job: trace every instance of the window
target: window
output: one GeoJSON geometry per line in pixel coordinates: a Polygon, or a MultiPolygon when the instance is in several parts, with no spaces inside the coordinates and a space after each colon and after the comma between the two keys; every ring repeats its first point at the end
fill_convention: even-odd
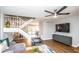
{"type": "Polygon", "coordinates": [[[39,23],[32,23],[28,25],[28,33],[33,37],[38,37],[39,35],[39,23]]]}

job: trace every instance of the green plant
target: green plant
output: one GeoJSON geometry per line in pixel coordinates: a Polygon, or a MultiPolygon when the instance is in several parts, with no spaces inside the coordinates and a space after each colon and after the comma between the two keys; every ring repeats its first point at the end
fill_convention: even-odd
{"type": "Polygon", "coordinates": [[[39,52],[39,48],[33,48],[33,52],[39,52]]]}

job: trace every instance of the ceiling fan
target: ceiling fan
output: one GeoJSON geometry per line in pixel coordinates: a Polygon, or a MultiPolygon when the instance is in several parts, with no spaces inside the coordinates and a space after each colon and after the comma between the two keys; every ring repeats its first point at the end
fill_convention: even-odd
{"type": "Polygon", "coordinates": [[[71,13],[61,13],[63,10],[67,8],[67,6],[63,6],[62,8],[58,10],[57,9],[53,10],[55,11],[53,12],[46,10],[44,11],[51,14],[49,15],[44,16],[47,17],[54,15],[55,19],[57,16],[58,15],[69,15],[71,13]]]}

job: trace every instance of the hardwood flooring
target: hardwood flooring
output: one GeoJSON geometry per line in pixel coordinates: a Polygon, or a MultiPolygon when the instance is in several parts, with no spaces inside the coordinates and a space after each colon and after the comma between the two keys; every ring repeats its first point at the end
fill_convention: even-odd
{"type": "Polygon", "coordinates": [[[79,53],[79,48],[75,48],[64,44],[53,40],[46,40],[42,42],[44,43],[42,44],[45,44],[51,48],[52,49],[56,51],[56,53],[79,53]]]}

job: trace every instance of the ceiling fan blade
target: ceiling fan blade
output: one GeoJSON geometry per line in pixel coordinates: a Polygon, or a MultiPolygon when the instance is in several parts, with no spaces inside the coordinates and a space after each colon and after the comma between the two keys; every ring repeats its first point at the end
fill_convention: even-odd
{"type": "Polygon", "coordinates": [[[54,13],[47,10],[44,11],[48,13],[54,14],[54,13]]]}
{"type": "Polygon", "coordinates": [[[62,8],[57,11],[57,14],[64,10],[66,7],[67,9],[67,6],[63,6],[62,8]]]}
{"type": "Polygon", "coordinates": [[[47,15],[44,17],[48,17],[53,15],[47,15]]]}
{"type": "Polygon", "coordinates": [[[58,13],[58,15],[67,15],[71,13],[69,13],[58,13]]]}

